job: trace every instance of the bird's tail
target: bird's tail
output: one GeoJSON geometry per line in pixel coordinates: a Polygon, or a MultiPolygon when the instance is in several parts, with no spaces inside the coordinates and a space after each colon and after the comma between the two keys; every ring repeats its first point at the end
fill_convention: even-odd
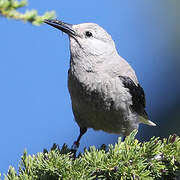
{"type": "Polygon", "coordinates": [[[139,121],[144,124],[146,124],[151,126],[155,126],[157,125],[153,122],[149,120],[142,116],[140,116],[139,121]]]}
{"type": "Polygon", "coordinates": [[[152,126],[156,126],[156,124],[148,119],[148,115],[146,111],[144,110],[143,114],[141,115],[140,116],[139,121],[144,124],[146,124],[152,126]]]}

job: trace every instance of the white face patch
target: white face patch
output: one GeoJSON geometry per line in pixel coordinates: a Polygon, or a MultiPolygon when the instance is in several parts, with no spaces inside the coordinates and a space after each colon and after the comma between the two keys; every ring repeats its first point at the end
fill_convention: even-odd
{"type": "Polygon", "coordinates": [[[102,56],[102,55],[106,56],[109,54],[113,53],[113,51],[117,51],[116,50],[114,42],[109,34],[102,28],[98,25],[93,23],[82,23],[84,24],[73,25],[73,29],[77,32],[77,36],[71,37],[70,36],[71,46],[74,48],[79,48],[78,52],[79,53],[82,53],[80,52],[81,50],[83,55],[83,53],[87,56],[102,56]]]}

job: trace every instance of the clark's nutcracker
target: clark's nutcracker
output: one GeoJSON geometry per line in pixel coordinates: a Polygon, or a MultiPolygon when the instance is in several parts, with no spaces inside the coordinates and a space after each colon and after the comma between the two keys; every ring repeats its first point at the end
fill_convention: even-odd
{"type": "Polygon", "coordinates": [[[52,20],[45,20],[44,22],[68,34],[70,42],[70,67],[68,73],[68,87],[72,102],[72,107],[75,119],[80,128],[80,134],[74,145],[79,146],[79,143],[82,136],[87,130],[87,128],[92,128],[95,130],[102,130],[109,133],[121,134],[126,136],[135,129],[138,129],[140,122],[148,125],[155,126],[156,124],[149,120],[145,108],[146,103],[144,91],[138,81],[135,73],[131,66],[121,57],[119,55],[116,50],[115,44],[111,37],[103,28],[96,24],[92,23],[85,23],[74,25],[51,19],[52,20]]]}

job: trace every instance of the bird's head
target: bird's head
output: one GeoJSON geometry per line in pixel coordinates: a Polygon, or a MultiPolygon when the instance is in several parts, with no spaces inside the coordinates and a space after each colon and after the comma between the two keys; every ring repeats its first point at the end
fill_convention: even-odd
{"type": "Polygon", "coordinates": [[[95,56],[109,56],[116,51],[114,42],[111,37],[103,28],[98,25],[94,23],[85,23],[74,25],[69,24],[58,20],[45,20],[44,22],[60,30],[69,35],[70,41],[71,56],[72,55],[77,57],[80,56],[95,56]]]}

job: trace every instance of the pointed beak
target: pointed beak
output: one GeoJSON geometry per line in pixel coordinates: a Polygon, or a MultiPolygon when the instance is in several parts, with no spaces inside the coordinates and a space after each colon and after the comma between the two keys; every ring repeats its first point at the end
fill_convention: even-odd
{"type": "Polygon", "coordinates": [[[44,20],[44,24],[45,23],[54,27],[62,31],[70,36],[76,36],[77,35],[75,31],[74,31],[72,27],[73,25],[66,23],[63,22],[58,20],[52,19],[46,20],[48,19],[44,20]]]}

